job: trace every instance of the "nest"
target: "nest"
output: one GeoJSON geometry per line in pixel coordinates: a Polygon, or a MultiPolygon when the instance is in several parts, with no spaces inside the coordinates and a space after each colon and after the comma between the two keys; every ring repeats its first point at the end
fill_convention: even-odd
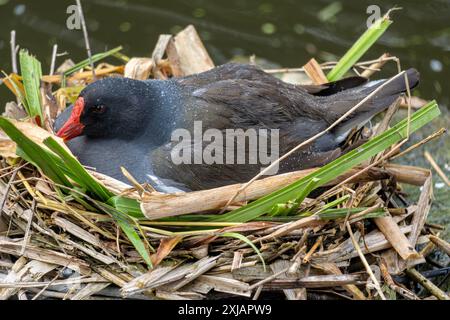
{"type": "MultiPolygon", "coordinates": [[[[131,177],[129,186],[98,173],[90,172],[109,192],[127,199],[136,199],[142,214],[123,218],[118,212],[128,203],[104,204],[86,190],[73,190],[70,194],[33,165],[16,156],[16,144],[6,136],[2,136],[0,152],[2,156],[0,187],[1,202],[0,237],[0,299],[18,298],[91,299],[119,298],[142,299],[213,299],[239,297],[258,299],[267,296],[283,299],[412,299],[432,298],[448,299],[447,294],[429,280],[447,274],[448,268],[432,266],[427,258],[439,252],[449,254],[450,245],[438,236],[444,227],[426,223],[432,200],[432,176],[430,170],[390,163],[390,159],[397,157],[440,135],[441,131],[400,153],[400,142],[374,155],[359,165],[337,175],[298,201],[286,201],[248,220],[214,218],[265,197],[280,189],[321,172],[319,167],[257,180],[250,184],[225,186],[217,189],[175,194],[162,194],[138,184],[131,177]],[[421,189],[420,198],[414,203],[406,198],[401,184],[409,184],[421,189]],[[128,233],[119,222],[127,218],[128,233]],[[146,261],[142,252],[147,252],[151,261],[146,261]],[[422,285],[426,290],[419,291],[416,284],[422,285]]],[[[42,77],[41,89],[44,109],[43,130],[36,125],[36,119],[13,123],[26,135],[39,143],[49,136],[54,118],[77,94],[81,87],[97,78],[108,76],[125,76],[138,79],[157,78],[161,79],[205,71],[215,66],[191,25],[176,36],[161,35],[151,58],[121,58],[128,62],[124,65],[99,64],[94,72],[87,67],[70,74],[66,72],[73,64],[62,66],[56,74],[42,77]],[[52,93],[48,86],[64,82],[67,86],[52,93]]],[[[319,65],[313,60],[303,67],[295,69],[266,70],[289,80],[320,82],[325,69],[332,67],[332,63],[319,65]]],[[[363,136],[368,137],[388,132],[391,118],[403,101],[393,104],[378,125],[372,128],[353,132],[347,143],[353,145],[363,136]]],[[[395,57],[384,55],[378,59],[360,63],[355,66],[364,76],[370,76],[395,57]]],[[[7,110],[11,118],[21,114],[19,105],[11,104],[7,110]]],[[[411,109],[424,103],[414,97],[408,105],[411,109]]]]}

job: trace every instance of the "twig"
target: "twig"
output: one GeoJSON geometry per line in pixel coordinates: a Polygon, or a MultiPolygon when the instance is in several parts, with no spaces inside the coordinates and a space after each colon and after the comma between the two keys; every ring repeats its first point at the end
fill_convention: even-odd
{"type": "Polygon", "coordinates": [[[441,136],[443,134],[447,131],[445,128],[442,128],[430,135],[424,139],[413,145],[409,147],[403,151],[397,154],[390,158],[390,160],[393,160],[400,157],[413,150],[421,146],[429,141],[441,136]]]}
{"type": "Polygon", "coordinates": [[[445,174],[440,168],[431,155],[428,151],[425,151],[424,154],[425,157],[432,166],[437,173],[447,185],[448,186],[450,186],[450,181],[445,174]]]}
{"type": "Polygon", "coordinates": [[[372,271],[361,249],[356,240],[352,231],[349,223],[347,221],[346,226],[347,230],[349,234],[354,247],[358,254],[362,262],[366,269],[366,270],[370,277],[376,289],[382,300],[386,300],[386,299],[381,289],[381,287],[378,281],[372,271]]]}
{"type": "Polygon", "coordinates": [[[58,272],[50,282],[49,282],[38,292],[33,296],[32,300],[35,300],[47,290],[60,276],[60,272],[58,272]]]}
{"type": "Polygon", "coordinates": [[[421,274],[416,270],[413,268],[406,270],[407,275],[420,284],[426,289],[433,295],[439,299],[442,300],[450,300],[449,296],[421,274]]]}
{"type": "Polygon", "coordinates": [[[279,158],[268,166],[240,188],[236,193],[227,203],[221,212],[223,213],[231,203],[235,200],[238,195],[246,189],[246,188],[260,177],[277,165],[283,160],[304,146],[309,144],[320,137],[327,133],[345,119],[362,105],[370,99],[375,95],[382,89],[390,83],[397,79],[398,77],[403,76],[407,72],[402,71],[390,79],[385,82],[377,88],[348,111],[333,123],[329,127],[306,140],[301,143],[279,158]]]}
{"type": "Polygon", "coordinates": [[[33,198],[32,209],[31,207],[29,218],[27,222],[25,233],[23,240],[23,244],[20,253],[20,255],[23,255],[25,251],[29,240],[32,223],[34,216],[36,204],[36,200],[34,199],[33,198]]]}
{"type": "Polygon", "coordinates": [[[368,78],[373,75],[376,71],[378,71],[385,65],[388,60],[385,58],[388,58],[390,55],[388,53],[384,53],[379,59],[368,67],[364,67],[365,70],[361,73],[361,76],[364,77],[368,78]]]}
{"type": "MultiPolygon", "coordinates": [[[[312,266],[317,269],[319,269],[323,271],[328,274],[337,275],[343,275],[343,274],[339,268],[335,263],[316,263],[318,264],[313,263],[312,266]]],[[[366,300],[366,298],[362,291],[356,286],[352,284],[347,284],[349,285],[344,285],[343,288],[352,295],[355,299],[360,300],[366,300]]]]}
{"type": "Polygon", "coordinates": [[[91,67],[94,81],[96,76],[95,73],[94,62],[93,64],[91,50],[89,41],[87,28],[86,25],[82,8],[80,0],[76,0],[77,5],[78,9],[78,13],[79,13],[82,25],[83,34],[85,42],[85,44],[87,52],[91,67]]]}
{"type": "Polygon", "coordinates": [[[0,219],[7,199],[9,191],[13,182],[14,181],[17,174],[17,173],[21,167],[22,166],[18,166],[20,167],[14,170],[8,183],[4,192],[3,198],[1,199],[0,206],[0,219]]]}
{"type": "Polygon", "coordinates": [[[303,259],[303,263],[308,263],[310,259],[314,252],[315,252],[322,242],[323,238],[323,236],[320,236],[316,241],[309,251],[308,252],[303,259]]]}
{"type": "Polygon", "coordinates": [[[262,292],[263,287],[262,285],[258,287],[255,292],[254,297],[253,295],[252,300],[258,300],[259,297],[261,292],[262,292]]]}
{"type": "MultiPolygon", "coordinates": [[[[406,99],[408,111],[407,114],[407,122],[406,139],[409,139],[410,132],[410,128],[411,108],[411,89],[410,89],[408,77],[406,71],[404,74],[405,84],[407,95],[406,99]]],[[[396,62],[398,72],[402,71],[400,59],[399,59],[395,57],[394,61],[396,62]]],[[[395,8],[397,7],[390,9],[386,15],[387,15],[392,11],[398,10],[402,8],[395,8]]]]}
{"type": "Polygon", "coordinates": [[[253,290],[253,289],[257,288],[266,283],[271,281],[289,270],[289,267],[287,267],[272,275],[254,284],[249,287],[249,291],[253,290]]]}
{"type": "Polygon", "coordinates": [[[0,282],[0,288],[34,288],[41,287],[56,286],[73,284],[92,283],[104,283],[108,280],[101,279],[94,277],[89,277],[81,276],[79,277],[56,281],[55,280],[39,282],[22,282],[8,283],[0,282]]]}

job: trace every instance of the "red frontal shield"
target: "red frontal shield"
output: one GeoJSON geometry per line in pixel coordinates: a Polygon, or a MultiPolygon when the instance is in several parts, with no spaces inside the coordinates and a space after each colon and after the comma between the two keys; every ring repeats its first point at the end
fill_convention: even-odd
{"type": "Polygon", "coordinates": [[[80,121],[80,117],[83,111],[84,107],[84,99],[80,96],[76,101],[74,107],[70,116],[66,123],[65,123],[57,133],[57,136],[62,138],[66,141],[81,135],[83,130],[84,126],[80,121]]]}

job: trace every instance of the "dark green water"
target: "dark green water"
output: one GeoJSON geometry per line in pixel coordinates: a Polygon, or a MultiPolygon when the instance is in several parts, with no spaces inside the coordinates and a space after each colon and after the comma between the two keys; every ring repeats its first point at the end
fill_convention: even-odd
{"type": "MultiPolygon", "coordinates": [[[[83,4],[93,51],[98,52],[120,45],[124,45],[124,53],[129,56],[149,56],[159,34],[176,32],[188,24],[195,24],[216,65],[237,57],[255,55],[276,66],[302,66],[310,57],[315,57],[320,61],[335,60],[344,53],[366,28],[366,8],[372,4],[378,4],[383,12],[396,5],[404,9],[393,14],[394,23],[364,59],[374,59],[386,51],[400,58],[403,67],[416,67],[421,73],[422,83],[414,93],[426,99],[435,98],[439,103],[444,115],[412,138],[416,141],[441,127],[448,127],[450,119],[449,113],[450,23],[450,0],[420,1],[416,0],[372,1],[279,0],[261,1],[245,0],[209,1],[204,0],[176,1],[83,0],[83,4]],[[327,20],[326,15],[334,10],[322,10],[331,4],[336,12],[327,20]]],[[[66,8],[75,1],[35,1],[0,0],[0,68],[7,72],[11,71],[9,42],[10,30],[15,29],[17,33],[17,44],[34,52],[43,63],[44,73],[49,67],[52,45],[57,42],[60,52],[66,51],[75,62],[84,59],[86,55],[81,31],[66,28],[66,8]]],[[[433,206],[432,221],[448,224],[450,220],[450,201],[449,188],[442,185],[440,178],[435,177],[435,188],[436,200],[433,206]]],[[[438,141],[432,142],[426,146],[446,173],[450,176],[450,139],[447,135],[438,141]]],[[[422,149],[402,160],[409,164],[429,166],[424,159],[422,149]]],[[[0,89],[0,105],[13,98],[3,85],[0,89]]],[[[396,68],[393,64],[386,69],[385,73],[394,72],[396,68]]],[[[419,190],[411,190],[416,195],[419,190]]]]}

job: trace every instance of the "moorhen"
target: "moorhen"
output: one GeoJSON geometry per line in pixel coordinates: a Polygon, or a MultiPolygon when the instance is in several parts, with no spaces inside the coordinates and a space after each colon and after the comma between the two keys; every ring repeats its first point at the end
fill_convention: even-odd
{"type": "MultiPolygon", "coordinates": [[[[175,163],[171,157],[172,148],[179,145],[179,141],[172,141],[171,134],[175,129],[183,128],[193,133],[195,121],[201,120],[203,132],[214,127],[224,133],[228,129],[279,129],[279,155],[282,155],[308,138],[322,131],[387,80],[367,82],[366,78],[354,77],[323,85],[299,86],[286,83],[252,65],[229,63],[196,75],[166,80],[137,80],[126,78],[107,78],[94,82],[82,90],[74,105],[66,109],[56,120],[55,127],[58,136],[64,138],[74,155],[85,165],[119,180],[127,182],[120,169],[123,165],[140,183],[149,182],[159,191],[170,192],[182,190],[198,190],[248,181],[261,170],[261,163],[227,164],[217,163],[175,163]]],[[[378,113],[389,107],[406,88],[404,77],[399,77],[382,88],[334,129],[290,156],[280,163],[278,173],[325,165],[342,154],[342,143],[351,129],[364,124],[378,113]]],[[[415,88],[420,76],[416,70],[410,68],[407,72],[410,88],[415,88]]],[[[189,139],[185,143],[194,146],[199,140],[189,139]]],[[[201,147],[211,145],[211,141],[200,141],[201,147]]],[[[244,150],[246,156],[249,152],[250,147],[244,150]]]]}

